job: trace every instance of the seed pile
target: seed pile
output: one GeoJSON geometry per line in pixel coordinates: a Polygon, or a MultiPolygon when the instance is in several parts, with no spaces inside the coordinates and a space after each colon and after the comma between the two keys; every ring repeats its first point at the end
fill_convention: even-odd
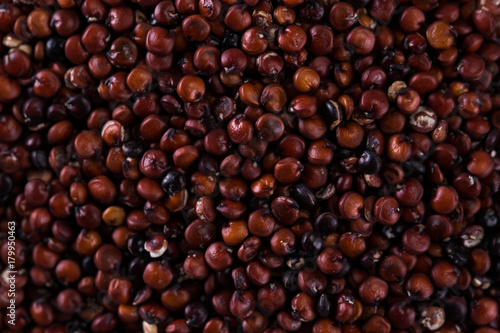
{"type": "Polygon", "coordinates": [[[0,270],[8,271],[7,222],[16,221],[16,326],[7,322],[8,282],[3,273],[0,290],[0,329],[4,332],[201,332],[205,333],[360,332],[454,332],[499,333],[500,269],[500,75],[500,8],[497,1],[379,0],[174,0],[24,0],[0,3],[0,209],[0,270]]]}

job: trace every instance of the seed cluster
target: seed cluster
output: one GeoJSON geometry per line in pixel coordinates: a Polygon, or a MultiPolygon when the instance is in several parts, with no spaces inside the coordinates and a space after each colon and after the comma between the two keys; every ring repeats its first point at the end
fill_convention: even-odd
{"type": "Polygon", "coordinates": [[[5,274],[0,278],[0,331],[40,333],[79,332],[275,333],[294,332],[332,333],[447,332],[499,333],[500,269],[500,92],[499,88],[500,8],[498,1],[378,0],[83,0],[22,0],[0,3],[0,207],[0,271],[8,271],[7,221],[16,221],[16,325],[9,323],[4,309],[10,302],[5,274]]]}

